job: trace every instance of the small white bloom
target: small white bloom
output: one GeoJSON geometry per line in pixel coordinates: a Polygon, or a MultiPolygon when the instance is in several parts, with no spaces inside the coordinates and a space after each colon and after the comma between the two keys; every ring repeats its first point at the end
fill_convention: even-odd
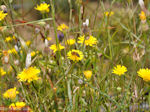
{"type": "Polygon", "coordinates": [[[89,26],[89,19],[85,19],[87,20],[84,22],[83,21],[83,26],[89,26]]]}
{"type": "Polygon", "coordinates": [[[19,65],[19,60],[15,60],[14,63],[15,65],[19,65]]]}
{"type": "Polygon", "coordinates": [[[26,68],[28,68],[31,64],[31,53],[28,53],[26,57],[26,68]]]}
{"type": "Polygon", "coordinates": [[[139,4],[141,8],[144,8],[145,7],[144,2],[143,0],[139,0],[139,4]]]}
{"type": "Polygon", "coordinates": [[[4,62],[7,63],[8,63],[9,59],[9,57],[7,56],[4,57],[4,62]]]}
{"type": "Polygon", "coordinates": [[[19,52],[19,49],[17,45],[14,46],[14,47],[17,52],[19,52]]]}
{"type": "Polygon", "coordinates": [[[48,43],[49,44],[47,39],[45,39],[45,47],[48,47],[48,43]]]}

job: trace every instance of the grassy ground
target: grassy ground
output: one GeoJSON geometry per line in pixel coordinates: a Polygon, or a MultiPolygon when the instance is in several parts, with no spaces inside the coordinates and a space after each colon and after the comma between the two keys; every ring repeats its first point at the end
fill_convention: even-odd
{"type": "MultiPolygon", "coordinates": [[[[0,20],[0,44],[1,54],[0,67],[0,105],[19,108],[16,102],[23,102],[33,110],[33,112],[113,112],[136,112],[149,111],[150,97],[149,90],[150,70],[145,68],[149,68],[150,43],[149,36],[149,18],[148,14],[139,17],[141,10],[139,5],[131,1],[121,2],[113,1],[105,3],[101,1],[93,2],[84,2],[80,3],[80,0],[76,0],[76,2],[72,3],[68,1],[69,10],[65,11],[57,3],[57,8],[53,0],[47,1],[46,3],[50,4],[49,11],[42,13],[31,6],[28,8],[22,5],[19,9],[14,9],[13,6],[18,3],[14,1],[10,2],[3,0],[0,3],[6,5],[7,10],[7,15],[4,19],[0,20]],[[57,28],[63,23],[67,25],[61,31],[57,28]],[[118,64],[127,69],[119,68],[114,73],[114,69],[118,64]],[[74,42],[71,46],[70,43],[66,44],[68,39],[74,39],[74,42]],[[82,24],[87,19],[89,19],[89,25],[86,26],[82,24]],[[9,92],[6,90],[16,87],[16,90],[9,92]],[[107,15],[106,11],[114,13],[111,15],[107,15]],[[63,35],[63,39],[58,38],[57,35],[63,35]],[[51,48],[53,44],[57,45],[55,49],[51,48]],[[85,36],[83,40],[79,39],[84,35],[85,36]],[[61,49],[62,48],[58,45],[60,44],[65,47],[61,49]],[[73,49],[77,50],[69,54],[73,49]],[[30,40],[30,44],[25,43],[30,40]],[[139,73],[140,69],[144,70],[139,73]]],[[[42,3],[42,1],[31,1],[36,5],[42,3]]]]}

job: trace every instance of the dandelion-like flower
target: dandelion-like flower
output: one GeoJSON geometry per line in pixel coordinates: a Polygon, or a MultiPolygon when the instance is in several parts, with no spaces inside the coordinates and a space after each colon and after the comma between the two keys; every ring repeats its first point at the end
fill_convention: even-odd
{"type": "Polygon", "coordinates": [[[83,59],[84,56],[82,52],[78,50],[72,49],[74,50],[69,51],[67,54],[67,55],[70,60],[77,61],[77,62],[83,59]]]}
{"type": "Polygon", "coordinates": [[[34,51],[31,52],[31,57],[34,57],[36,54],[36,52],[34,51]]]}
{"type": "Polygon", "coordinates": [[[78,39],[78,43],[84,44],[83,43],[88,46],[92,46],[97,44],[97,42],[98,42],[96,38],[90,35],[87,39],[86,39],[84,35],[82,37],[81,35],[78,39]]]}
{"type": "Polygon", "coordinates": [[[13,88],[11,88],[6,91],[3,95],[4,98],[8,98],[12,99],[16,98],[16,95],[20,93],[16,90],[16,87],[13,88]]]}
{"type": "Polygon", "coordinates": [[[22,108],[27,104],[23,102],[18,102],[10,104],[9,108],[15,110],[17,110],[22,108]]]}
{"type": "Polygon", "coordinates": [[[3,76],[6,74],[6,73],[3,68],[0,68],[0,75],[3,76]]]}
{"type": "Polygon", "coordinates": [[[145,81],[150,81],[150,69],[146,68],[147,69],[141,69],[137,72],[139,77],[140,77],[145,81]]]}
{"type": "Polygon", "coordinates": [[[126,71],[127,73],[127,68],[125,66],[117,65],[118,66],[114,67],[113,72],[111,73],[113,73],[120,76],[125,74],[126,71]]]}
{"type": "Polygon", "coordinates": [[[6,17],[7,13],[5,13],[2,11],[0,11],[0,21],[1,21],[6,17]]]}
{"type": "Polygon", "coordinates": [[[9,42],[13,40],[12,39],[10,36],[5,38],[5,42],[9,42]]]}
{"type": "Polygon", "coordinates": [[[59,44],[57,48],[56,44],[54,44],[49,47],[52,51],[53,49],[54,54],[56,51],[60,51],[65,48],[65,47],[60,44],[59,44]]]}
{"type": "Polygon", "coordinates": [[[29,46],[30,46],[31,42],[29,39],[27,42],[26,40],[26,45],[29,46]]]}
{"type": "Polygon", "coordinates": [[[146,15],[144,11],[141,11],[140,15],[139,13],[139,16],[141,20],[142,21],[146,21],[146,15]]]}
{"type": "Polygon", "coordinates": [[[105,17],[106,16],[110,16],[114,15],[114,12],[113,11],[109,12],[108,11],[104,12],[105,17]]]}
{"type": "Polygon", "coordinates": [[[53,39],[50,37],[45,38],[49,41],[53,39]]]}
{"type": "Polygon", "coordinates": [[[34,8],[42,13],[48,13],[49,11],[49,7],[50,5],[46,3],[42,3],[39,5],[37,5],[37,7],[34,8]]]}
{"type": "Polygon", "coordinates": [[[8,51],[9,54],[13,54],[16,55],[17,53],[16,49],[14,48],[13,48],[9,50],[8,51]]]}
{"type": "Polygon", "coordinates": [[[56,28],[58,29],[56,30],[63,31],[69,29],[69,27],[67,25],[63,24],[62,24],[56,28]]]}
{"type": "Polygon", "coordinates": [[[38,77],[38,75],[40,72],[40,70],[35,67],[31,67],[24,69],[19,75],[18,73],[17,79],[20,79],[18,80],[24,82],[27,81],[29,83],[35,80],[37,80],[41,77],[38,77]]]}
{"type": "Polygon", "coordinates": [[[75,39],[68,39],[66,42],[67,45],[71,45],[75,44],[75,39]]]}
{"type": "Polygon", "coordinates": [[[90,79],[92,75],[92,71],[88,70],[87,70],[83,72],[84,76],[88,79],[90,79]]]}

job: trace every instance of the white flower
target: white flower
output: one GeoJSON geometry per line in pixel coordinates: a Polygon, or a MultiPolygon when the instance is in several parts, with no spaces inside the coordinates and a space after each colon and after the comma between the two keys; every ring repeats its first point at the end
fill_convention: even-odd
{"type": "Polygon", "coordinates": [[[89,26],[89,19],[85,19],[87,20],[84,22],[83,21],[83,26],[89,26]]]}
{"type": "Polygon", "coordinates": [[[28,68],[31,64],[31,53],[28,53],[26,57],[26,68],[28,68]]]}
{"type": "Polygon", "coordinates": [[[141,8],[144,8],[145,7],[144,2],[143,0],[139,0],[139,4],[141,8]]]}
{"type": "Polygon", "coordinates": [[[14,46],[14,47],[17,52],[19,52],[19,49],[17,45],[14,46]]]}
{"type": "Polygon", "coordinates": [[[45,47],[48,47],[48,41],[49,40],[45,39],[45,47]]]}

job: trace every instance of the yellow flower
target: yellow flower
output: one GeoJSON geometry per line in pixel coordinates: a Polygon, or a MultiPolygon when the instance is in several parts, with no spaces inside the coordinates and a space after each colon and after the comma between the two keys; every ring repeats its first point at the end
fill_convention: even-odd
{"type": "Polygon", "coordinates": [[[104,11],[105,16],[110,16],[114,15],[114,12],[112,11],[110,12],[106,11],[105,13],[104,11]]]}
{"type": "Polygon", "coordinates": [[[79,43],[83,44],[83,43],[88,46],[92,46],[97,44],[97,42],[98,42],[96,38],[90,35],[89,38],[85,39],[85,38],[84,34],[83,36],[81,36],[77,39],[79,39],[78,42],[79,43]]]}
{"type": "Polygon", "coordinates": [[[60,51],[65,48],[65,47],[60,44],[58,45],[58,49],[56,45],[57,44],[54,44],[49,47],[52,51],[53,49],[54,54],[56,51],[60,51]]]}
{"type": "Polygon", "coordinates": [[[16,49],[14,48],[9,50],[8,51],[9,54],[13,54],[16,55],[17,53],[16,49]]]}
{"type": "Polygon", "coordinates": [[[7,13],[5,13],[2,11],[0,11],[0,21],[1,21],[6,17],[7,13]]]}
{"type": "Polygon", "coordinates": [[[38,75],[40,72],[40,70],[35,67],[31,67],[24,69],[19,75],[18,73],[17,79],[19,79],[19,81],[23,81],[23,82],[27,81],[29,83],[32,81],[37,80],[41,77],[38,77],[38,75]]]}
{"type": "Polygon", "coordinates": [[[88,70],[87,70],[83,72],[84,76],[88,79],[90,79],[92,75],[92,71],[88,70]]]}
{"type": "Polygon", "coordinates": [[[138,77],[139,75],[142,79],[143,78],[144,81],[150,81],[150,69],[146,68],[147,69],[141,69],[136,73],[138,73],[138,77]]]}
{"type": "Polygon", "coordinates": [[[17,108],[21,108],[25,106],[26,104],[23,102],[16,102],[16,106],[17,108]]]}
{"type": "Polygon", "coordinates": [[[139,14],[141,20],[144,21],[146,20],[146,15],[144,11],[140,11],[142,12],[139,14]]]}
{"type": "Polygon", "coordinates": [[[26,40],[26,45],[29,46],[30,46],[31,42],[29,39],[27,42],[26,40]]]}
{"type": "Polygon", "coordinates": [[[12,38],[15,40],[16,40],[16,36],[15,38],[14,34],[12,38]]]}
{"type": "Polygon", "coordinates": [[[31,52],[31,57],[34,57],[36,54],[36,52],[34,51],[31,52]]]}
{"type": "Polygon", "coordinates": [[[46,3],[42,3],[39,5],[37,5],[37,7],[34,8],[42,13],[48,13],[49,11],[49,7],[50,5],[46,3]]]}
{"type": "Polygon", "coordinates": [[[16,110],[15,103],[11,103],[13,104],[10,104],[9,108],[12,109],[16,110]]]}
{"type": "Polygon", "coordinates": [[[82,58],[84,57],[82,52],[78,50],[72,49],[74,50],[69,51],[67,54],[67,55],[70,60],[77,61],[84,59],[82,58]]]}
{"type": "Polygon", "coordinates": [[[14,110],[23,108],[26,104],[23,102],[15,102],[17,103],[12,103],[9,107],[10,109],[14,109],[14,110]]]}
{"type": "Polygon", "coordinates": [[[5,42],[9,42],[13,40],[12,39],[10,36],[5,38],[5,42]]]}
{"type": "Polygon", "coordinates": [[[3,68],[0,68],[0,75],[2,76],[6,74],[6,73],[3,68]]]}
{"type": "Polygon", "coordinates": [[[66,25],[65,24],[61,24],[61,25],[57,27],[57,30],[62,31],[67,30],[69,27],[66,25]]]}
{"type": "Polygon", "coordinates": [[[9,89],[3,94],[4,99],[5,98],[9,98],[12,99],[16,98],[16,95],[20,93],[16,90],[16,87],[13,88],[9,89]]]}
{"type": "Polygon", "coordinates": [[[47,37],[48,42],[49,41],[53,39],[51,37],[47,37]]]}
{"type": "Polygon", "coordinates": [[[118,65],[115,67],[114,66],[113,72],[111,73],[113,73],[120,76],[124,74],[127,70],[128,69],[124,66],[118,65]]]}
{"type": "Polygon", "coordinates": [[[67,40],[66,44],[71,45],[75,44],[75,39],[71,39],[67,40]]]}

